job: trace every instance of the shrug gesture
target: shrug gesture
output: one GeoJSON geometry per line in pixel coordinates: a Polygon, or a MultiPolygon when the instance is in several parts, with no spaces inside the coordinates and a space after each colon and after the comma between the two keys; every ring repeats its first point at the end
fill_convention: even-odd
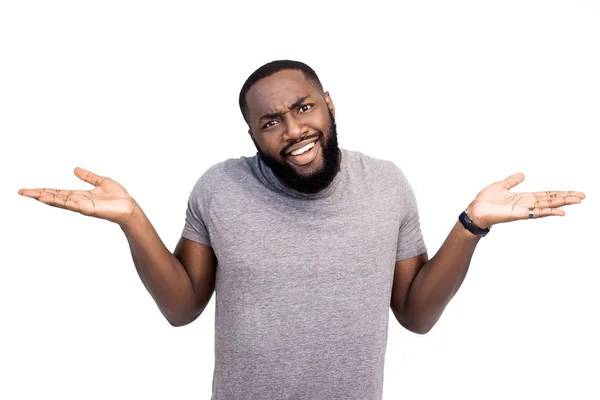
{"type": "Polygon", "coordinates": [[[30,197],[49,205],[78,212],[85,215],[108,220],[118,224],[127,237],[136,269],[143,283],[156,302],[161,312],[172,325],[181,326],[189,323],[200,315],[208,303],[214,290],[214,268],[216,261],[214,254],[210,248],[194,242],[181,239],[174,254],[166,247],[138,203],[130,196],[124,187],[112,179],[98,175],[77,166],[73,173],[80,179],[94,186],[93,190],[62,190],[42,188],[34,189],[20,189],[18,193],[23,196],[30,197]]]}
{"type": "Polygon", "coordinates": [[[493,183],[482,190],[467,208],[467,213],[474,224],[482,228],[487,228],[495,224],[523,219],[553,216],[564,216],[565,212],[558,207],[580,203],[585,197],[584,193],[576,191],[551,191],[527,192],[517,193],[509,190],[525,180],[524,174],[519,172],[501,181],[493,183]]]}
{"type": "Polygon", "coordinates": [[[80,179],[95,186],[93,190],[62,190],[42,188],[30,189],[20,189],[18,193],[24,196],[30,197],[49,205],[78,212],[85,215],[108,220],[122,225],[128,222],[134,211],[134,201],[123,186],[109,178],[100,176],[77,166],[73,173],[80,179]]]}

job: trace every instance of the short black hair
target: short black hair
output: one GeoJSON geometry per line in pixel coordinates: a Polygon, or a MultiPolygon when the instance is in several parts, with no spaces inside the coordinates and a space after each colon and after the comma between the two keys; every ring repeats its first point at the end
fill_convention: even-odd
{"type": "Polygon", "coordinates": [[[324,93],[322,85],[317,75],[313,69],[304,63],[298,61],[288,60],[277,60],[268,63],[260,67],[249,76],[242,87],[239,96],[239,103],[240,109],[245,120],[249,124],[248,107],[246,99],[246,94],[255,83],[262,79],[282,70],[290,69],[299,70],[303,73],[305,77],[321,95],[324,93]]]}

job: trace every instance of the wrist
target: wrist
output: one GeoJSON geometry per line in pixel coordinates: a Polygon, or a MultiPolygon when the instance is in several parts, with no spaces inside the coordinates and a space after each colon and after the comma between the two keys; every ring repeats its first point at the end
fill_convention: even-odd
{"type": "Polygon", "coordinates": [[[123,222],[120,222],[119,224],[122,230],[126,232],[132,230],[134,227],[139,225],[144,215],[143,211],[137,202],[132,198],[132,210],[129,216],[126,217],[123,222]]]}
{"type": "Polygon", "coordinates": [[[491,224],[489,224],[481,214],[477,212],[477,208],[475,206],[475,202],[471,202],[467,208],[466,207],[465,211],[468,217],[474,225],[482,229],[487,229],[491,228],[491,224]]]}
{"type": "Polygon", "coordinates": [[[458,218],[459,221],[465,229],[467,231],[471,232],[474,236],[485,237],[490,230],[489,227],[481,226],[472,220],[469,214],[469,211],[472,211],[472,208],[468,207],[460,214],[458,218]]]}
{"type": "Polygon", "coordinates": [[[483,236],[479,235],[474,232],[470,231],[462,222],[459,218],[456,222],[457,228],[457,230],[462,238],[469,240],[480,240],[483,236]]]}

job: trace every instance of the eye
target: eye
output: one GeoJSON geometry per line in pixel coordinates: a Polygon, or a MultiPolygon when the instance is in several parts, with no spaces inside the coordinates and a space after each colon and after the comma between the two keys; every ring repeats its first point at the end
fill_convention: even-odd
{"type": "Polygon", "coordinates": [[[262,129],[266,129],[271,127],[274,126],[277,121],[273,120],[269,121],[267,123],[262,126],[262,129]]]}
{"type": "Polygon", "coordinates": [[[310,104],[306,104],[301,106],[300,107],[300,112],[305,112],[312,108],[312,105],[310,104]]]}

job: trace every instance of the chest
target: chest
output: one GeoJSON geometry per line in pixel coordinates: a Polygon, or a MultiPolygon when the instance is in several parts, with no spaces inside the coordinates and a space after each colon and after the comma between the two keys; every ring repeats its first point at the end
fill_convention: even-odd
{"type": "Polygon", "coordinates": [[[209,232],[222,274],[233,273],[257,277],[283,274],[306,277],[317,272],[329,274],[332,278],[350,272],[359,277],[382,271],[377,271],[382,265],[389,266],[389,260],[394,258],[397,243],[400,217],[398,203],[391,192],[370,190],[348,191],[333,201],[280,199],[268,193],[253,193],[241,191],[237,193],[230,193],[228,198],[220,197],[211,202],[209,232]]]}

